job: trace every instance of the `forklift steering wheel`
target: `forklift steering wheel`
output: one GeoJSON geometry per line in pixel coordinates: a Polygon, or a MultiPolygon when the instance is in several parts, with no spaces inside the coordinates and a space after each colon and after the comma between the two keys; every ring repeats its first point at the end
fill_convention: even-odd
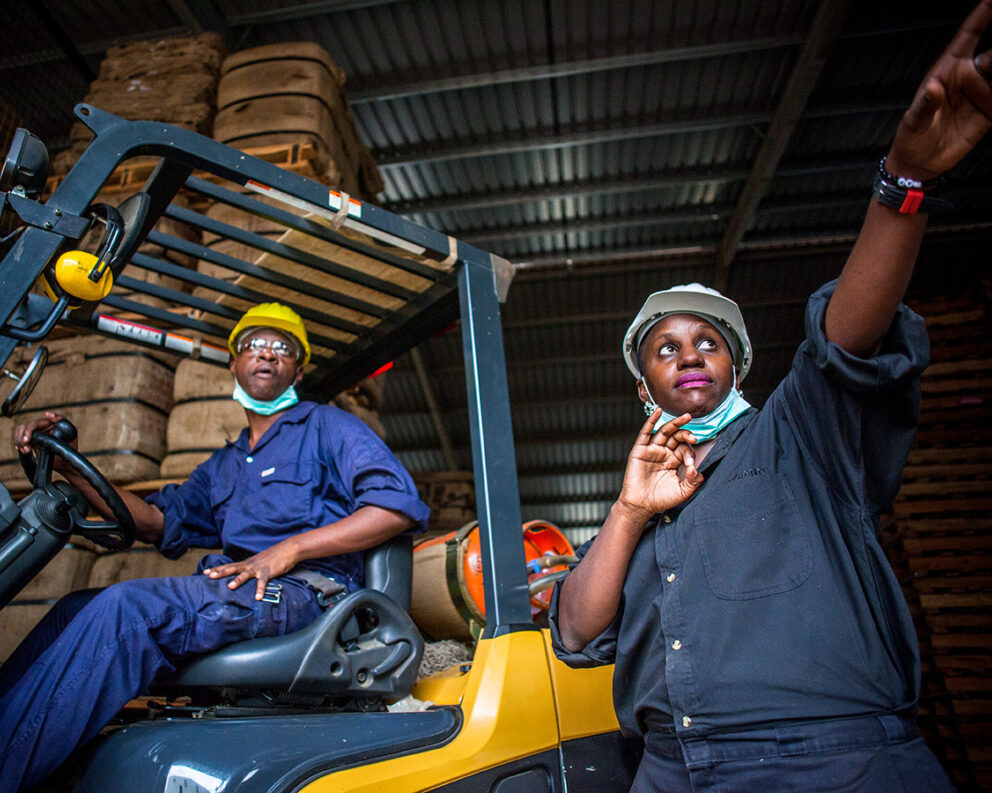
{"type": "Polygon", "coordinates": [[[87,459],[69,444],[76,439],[77,429],[66,419],[60,419],[49,433],[33,432],[30,443],[37,453],[37,461],[29,454],[20,453],[21,465],[35,489],[52,490],[53,457],[61,458],[94,489],[113,514],[115,521],[87,520],[79,516],[75,510],[70,511],[73,517],[72,533],[80,535],[110,550],[119,551],[127,550],[134,543],[136,531],[132,515],[110,483],[87,459]]]}

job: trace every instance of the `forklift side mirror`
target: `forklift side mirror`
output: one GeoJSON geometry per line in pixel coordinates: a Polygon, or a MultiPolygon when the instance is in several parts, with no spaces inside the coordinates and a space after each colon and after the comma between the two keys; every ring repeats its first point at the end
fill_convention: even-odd
{"type": "Polygon", "coordinates": [[[18,128],[13,137],[11,145],[0,170],[0,191],[8,192],[18,187],[22,188],[27,196],[38,196],[44,188],[49,168],[49,153],[40,138],[23,128],[18,128]]]}
{"type": "Polygon", "coordinates": [[[48,353],[47,347],[40,345],[30,363],[22,375],[18,376],[5,368],[2,373],[9,378],[17,380],[13,390],[4,400],[0,408],[0,413],[6,417],[11,417],[18,411],[30,396],[42,374],[47,363],[48,353]]]}

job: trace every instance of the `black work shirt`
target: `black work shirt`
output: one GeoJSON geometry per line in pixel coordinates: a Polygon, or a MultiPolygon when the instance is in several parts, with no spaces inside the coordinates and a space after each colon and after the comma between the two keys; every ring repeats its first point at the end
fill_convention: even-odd
{"type": "MultiPolygon", "coordinates": [[[[688,502],[650,521],[631,559],[617,616],[609,628],[578,653],[569,653],[561,644],[557,623],[558,587],[553,594],[550,621],[556,654],[571,667],[616,663],[612,693],[623,731],[640,735],[653,729],[685,738],[793,720],[812,720],[886,712],[913,713],[919,689],[919,655],[913,624],[896,579],[877,540],[877,516],[895,497],[920,413],[918,377],[928,362],[929,347],[922,318],[902,306],[876,356],[858,359],[826,340],[822,321],[834,284],[828,284],[810,297],[806,319],[807,338],[795,356],[791,370],[760,411],[748,411],[723,431],[701,464],[705,482],[688,502]]],[[[593,539],[578,551],[583,556],[593,539]]]]}

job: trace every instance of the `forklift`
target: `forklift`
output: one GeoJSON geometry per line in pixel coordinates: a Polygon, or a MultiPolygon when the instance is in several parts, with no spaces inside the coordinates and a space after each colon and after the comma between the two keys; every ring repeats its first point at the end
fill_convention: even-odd
{"type": "MultiPolygon", "coordinates": [[[[524,546],[500,314],[514,270],[505,260],[292,172],[182,128],[154,122],[124,120],[84,103],[74,110],[96,137],[44,201],[49,156],[40,138],[18,129],[0,172],[0,205],[18,227],[0,241],[0,361],[8,361],[18,345],[38,345],[24,372],[3,371],[17,383],[0,410],[14,416],[45,369],[45,338],[58,324],[227,367],[228,353],[223,343],[245,304],[277,299],[291,306],[311,326],[314,364],[300,396],[325,401],[459,319],[465,365],[485,615],[472,660],[417,680],[425,640],[409,615],[413,551],[406,537],[367,552],[367,582],[296,634],[240,642],[190,660],[167,679],[154,681],[150,707],[117,720],[79,753],[76,789],[82,793],[230,793],[474,791],[573,793],[627,790],[639,760],[640,745],[621,735],[612,706],[612,666],[572,670],[554,658],[548,631],[533,620],[524,546]],[[149,170],[139,190],[116,206],[95,200],[106,184],[134,162],[149,170]],[[197,209],[213,201],[285,229],[280,236],[264,235],[218,220],[197,209]],[[146,242],[233,272],[234,278],[219,277],[140,250],[146,242]],[[190,225],[212,241],[207,246],[154,228],[162,217],[190,225]],[[140,269],[181,281],[183,290],[134,277],[140,269]],[[216,240],[230,241],[260,254],[253,262],[225,251],[216,240]],[[387,707],[410,696],[423,707],[405,712],[387,707]],[[80,241],[97,231],[95,251],[81,250],[80,241]],[[413,278],[385,279],[383,267],[413,278]],[[162,299],[142,303],[135,292],[162,299]],[[390,299],[370,301],[368,289],[390,299]]],[[[10,601],[77,534],[114,551],[131,547],[135,533],[131,516],[99,470],[71,445],[77,430],[65,421],[52,434],[33,436],[34,455],[21,457],[32,491],[17,502],[0,483],[0,608],[10,601]],[[115,520],[92,520],[80,492],[52,476],[55,456],[80,473],[105,500],[115,520]]]]}

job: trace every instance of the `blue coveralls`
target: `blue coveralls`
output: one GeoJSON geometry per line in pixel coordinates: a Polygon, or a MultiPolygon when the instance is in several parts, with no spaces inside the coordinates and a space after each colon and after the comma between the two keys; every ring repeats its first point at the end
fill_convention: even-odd
{"type": "MultiPolygon", "coordinates": [[[[207,652],[238,640],[293,632],[312,622],[322,611],[312,590],[296,579],[283,577],[280,603],[256,601],[253,581],[231,591],[227,579],[215,580],[198,573],[192,576],[142,579],[72,594],[59,602],[0,670],[0,792],[32,788],[56,768],[74,748],[93,737],[129,700],[145,691],[155,675],[173,671],[177,659],[207,652]]],[[[400,511],[424,528],[429,514],[405,469],[377,436],[358,419],[334,407],[305,402],[287,410],[250,451],[247,431],[196,469],[185,484],[169,486],[147,499],[162,510],[166,521],[160,549],[174,559],[190,547],[220,547],[255,553],[295,534],[334,522],[369,504],[400,511]]],[[[361,553],[310,561],[307,565],[356,590],[364,580],[361,553]]],[[[231,558],[209,553],[200,563],[200,569],[228,562],[231,558]]]]}
{"type": "Polygon", "coordinates": [[[748,411],[721,432],[700,466],[705,481],[689,501],[650,520],[628,565],[618,615],[610,627],[577,653],[567,652],[558,633],[558,588],[553,594],[548,617],[556,655],[572,667],[615,663],[612,695],[623,732],[644,738],[645,752],[633,789],[637,793],[774,793],[778,791],[896,793],[951,790],[949,781],[916,732],[913,720],[919,691],[920,662],[913,623],[899,586],[877,539],[878,515],[895,497],[919,417],[919,375],[927,364],[929,348],[923,320],[902,306],[877,354],[861,360],[827,341],[822,322],[833,287],[828,284],[809,299],[805,341],[795,356],[791,370],[760,411],[748,411]]]}

